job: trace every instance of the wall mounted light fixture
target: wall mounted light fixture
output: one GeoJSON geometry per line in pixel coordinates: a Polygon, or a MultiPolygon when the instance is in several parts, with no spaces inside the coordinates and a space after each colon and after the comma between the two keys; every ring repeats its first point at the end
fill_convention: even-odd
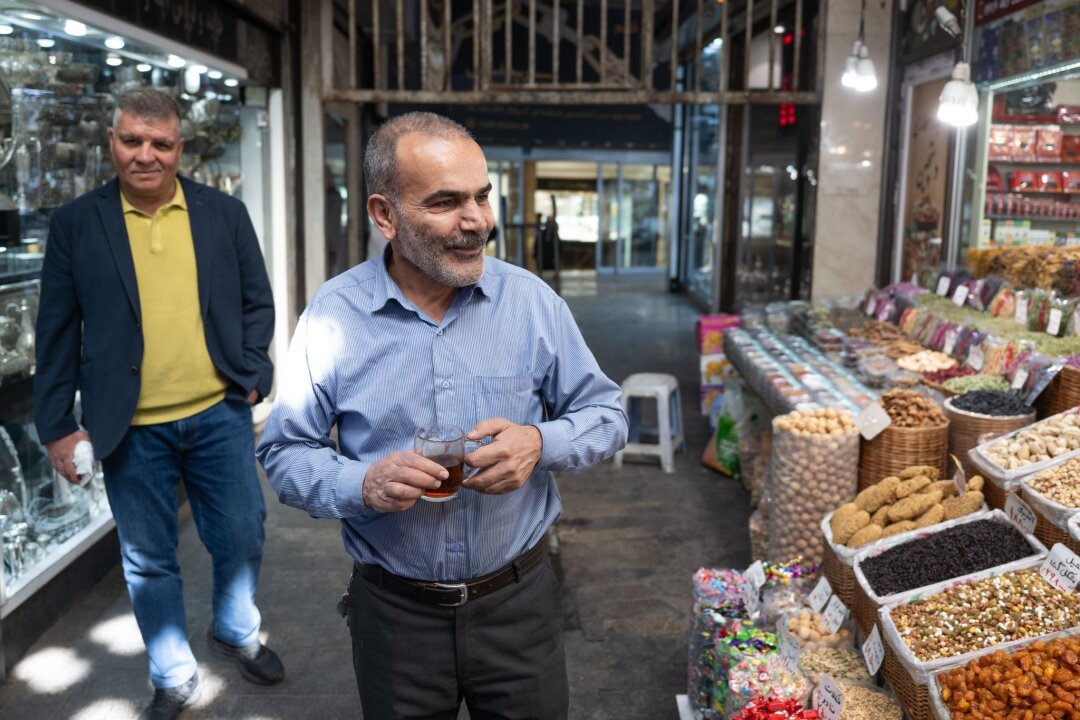
{"type": "Polygon", "coordinates": [[[860,92],[869,92],[877,87],[876,73],[873,61],[869,58],[869,51],[865,43],[865,0],[862,0],[861,7],[858,37],[853,46],[852,52],[845,60],[844,69],[841,79],[841,84],[860,92]]]}
{"type": "Polygon", "coordinates": [[[978,121],[978,92],[970,78],[970,67],[966,60],[966,46],[962,27],[955,15],[942,5],[935,10],[935,16],[941,28],[956,41],[959,56],[951,75],[951,79],[947,82],[940,95],[937,116],[939,120],[955,127],[969,127],[978,121]]]}

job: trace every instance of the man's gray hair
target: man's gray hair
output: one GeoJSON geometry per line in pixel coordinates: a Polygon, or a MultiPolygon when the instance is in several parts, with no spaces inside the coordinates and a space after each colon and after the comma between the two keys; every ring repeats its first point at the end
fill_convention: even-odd
{"type": "Polygon", "coordinates": [[[475,140],[470,132],[454,120],[429,112],[411,112],[391,119],[378,128],[368,142],[364,159],[365,180],[369,194],[382,194],[394,203],[398,203],[397,150],[398,139],[407,134],[416,133],[433,138],[475,140]]]}
{"type": "Polygon", "coordinates": [[[152,87],[144,86],[125,91],[118,97],[113,117],[113,128],[117,128],[121,112],[141,118],[156,120],[180,119],[181,111],[178,102],[171,95],[152,87]]]}

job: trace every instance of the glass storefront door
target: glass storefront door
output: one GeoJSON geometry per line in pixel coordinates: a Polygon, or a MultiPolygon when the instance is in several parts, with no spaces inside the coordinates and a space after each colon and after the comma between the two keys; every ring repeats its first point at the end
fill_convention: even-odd
{"type": "Polygon", "coordinates": [[[691,294],[704,304],[711,305],[713,301],[714,261],[717,238],[715,227],[718,176],[717,163],[721,138],[719,105],[690,106],[687,115],[687,146],[683,161],[689,178],[684,194],[687,206],[684,212],[682,234],[684,238],[681,280],[691,294]]]}

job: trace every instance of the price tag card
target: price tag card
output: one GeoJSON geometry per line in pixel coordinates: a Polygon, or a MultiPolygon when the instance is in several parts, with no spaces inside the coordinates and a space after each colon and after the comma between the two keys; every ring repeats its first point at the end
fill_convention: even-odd
{"type": "Polygon", "coordinates": [[[1047,325],[1046,332],[1051,335],[1058,335],[1061,329],[1062,315],[1062,310],[1055,308],[1050,310],[1047,325]]]}
{"type": "Polygon", "coordinates": [[[825,609],[823,616],[823,620],[830,634],[834,634],[839,630],[847,615],[848,609],[837,595],[833,595],[825,609]]]}
{"type": "Polygon", "coordinates": [[[1021,324],[1026,325],[1028,320],[1028,301],[1025,299],[1020,299],[1017,301],[1015,317],[1016,322],[1021,324]]]}
{"type": "Polygon", "coordinates": [[[832,594],[832,588],[827,578],[823,576],[808,597],[807,602],[812,611],[819,614],[825,606],[829,598],[832,594]]]}
{"type": "Polygon", "coordinates": [[[891,424],[891,418],[879,404],[875,402],[871,402],[855,417],[855,423],[858,430],[864,439],[871,440],[879,434],[891,424]]]}
{"type": "Polygon", "coordinates": [[[970,348],[967,360],[967,364],[969,365],[977,371],[981,371],[984,364],[984,354],[982,348],[977,345],[975,345],[970,348]]]}
{"type": "Polygon", "coordinates": [[[817,711],[822,720],[839,720],[843,705],[843,694],[837,683],[828,675],[823,676],[814,693],[813,709],[817,711]]]}
{"type": "Polygon", "coordinates": [[[962,307],[967,299],[969,293],[969,289],[967,285],[960,285],[953,294],[952,300],[955,305],[962,307]]]}
{"type": "Polygon", "coordinates": [[[1011,386],[1014,389],[1022,389],[1027,381],[1029,374],[1027,370],[1023,368],[1019,368],[1015,374],[1012,381],[1011,386]]]}
{"type": "Polygon", "coordinates": [[[872,676],[877,673],[883,661],[884,653],[884,649],[879,630],[876,623],[868,639],[862,644],[862,650],[867,667],[872,676]]]}
{"type": "Polygon", "coordinates": [[[785,627],[778,634],[778,653],[783,664],[792,674],[798,670],[798,659],[801,648],[797,641],[785,627]]]}
{"type": "Polygon", "coordinates": [[[966,490],[966,486],[967,482],[966,475],[961,464],[955,455],[949,454],[956,466],[956,471],[953,477],[953,481],[957,489],[959,495],[963,495],[966,490]]]}
{"type": "Polygon", "coordinates": [[[876,305],[876,296],[872,293],[866,304],[865,311],[867,315],[873,315],[876,305]]]}
{"type": "Polygon", "coordinates": [[[947,330],[945,336],[942,351],[947,355],[952,355],[958,338],[958,333],[954,330],[947,330]]]}
{"type": "Polygon", "coordinates": [[[1033,533],[1037,523],[1036,515],[1032,509],[1017,493],[1008,492],[1004,510],[1011,521],[1016,525],[1025,533],[1029,534],[1033,533]]]}
{"type": "Polygon", "coordinates": [[[760,605],[760,590],[766,581],[763,565],[761,561],[755,561],[744,573],[744,579],[746,583],[746,588],[744,592],[744,601],[748,614],[753,615],[758,609],[760,605]]]}
{"type": "Polygon", "coordinates": [[[947,296],[947,295],[951,282],[949,277],[946,276],[939,278],[936,289],[936,294],[943,297],[947,296]]]}
{"type": "Polygon", "coordinates": [[[1041,575],[1051,585],[1066,593],[1071,593],[1080,583],[1080,557],[1063,544],[1059,543],[1053,546],[1049,555],[1040,568],[1041,575]]]}

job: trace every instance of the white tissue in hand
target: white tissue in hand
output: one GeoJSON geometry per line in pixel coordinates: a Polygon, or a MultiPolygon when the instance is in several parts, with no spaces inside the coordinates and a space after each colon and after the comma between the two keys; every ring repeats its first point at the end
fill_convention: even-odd
{"type": "Polygon", "coordinates": [[[92,444],[89,441],[83,440],[77,443],[74,449],[73,459],[80,486],[85,486],[92,478],[94,474],[94,456],[92,444]]]}

